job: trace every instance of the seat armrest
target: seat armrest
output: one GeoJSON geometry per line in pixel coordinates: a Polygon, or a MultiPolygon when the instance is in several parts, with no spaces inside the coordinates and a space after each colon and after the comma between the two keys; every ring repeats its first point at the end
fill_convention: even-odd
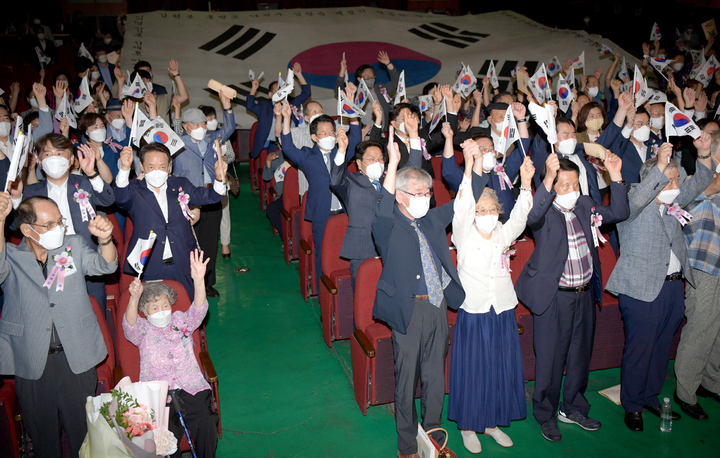
{"type": "Polygon", "coordinates": [[[290,214],[285,210],[283,210],[282,213],[283,218],[287,221],[290,222],[292,221],[292,215],[290,214]]]}
{"type": "MultiPolygon", "coordinates": [[[[119,382],[123,377],[124,376],[122,368],[118,366],[113,368],[113,380],[116,386],[119,382]]],[[[112,389],[114,387],[108,387],[108,389],[112,389]]]]}
{"type": "Polygon", "coordinates": [[[200,359],[206,378],[209,383],[215,383],[218,379],[216,371],[210,357],[209,353],[205,351],[199,352],[200,359]]]}
{"type": "Polygon", "coordinates": [[[524,327],[520,324],[519,323],[517,324],[518,328],[519,335],[523,335],[524,333],[524,327]]]}
{"type": "Polygon", "coordinates": [[[353,334],[356,340],[366,355],[366,356],[370,358],[374,358],[376,353],[375,354],[375,349],[370,342],[362,330],[356,329],[353,334]]]}
{"type": "Polygon", "coordinates": [[[275,187],[270,187],[269,192],[273,199],[276,199],[278,196],[274,188],[275,187]]]}
{"type": "Polygon", "coordinates": [[[312,250],[311,248],[305,240],[301,240],[300,243],[301,248],[302,248],[306,255],[310,255],[312,254],[312,250]]]}
{"type": "Polygon", "coordinates": [[[322,275],[321,280],[321,281],[326,288],[330,293],[330,294],[334,295],[338,292],[336,287],[330,278],[326,275],[322,275]]]}

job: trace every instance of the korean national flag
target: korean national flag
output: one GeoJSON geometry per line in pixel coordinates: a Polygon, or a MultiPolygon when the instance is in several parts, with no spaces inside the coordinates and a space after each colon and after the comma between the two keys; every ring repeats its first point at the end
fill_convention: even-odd
{"type": "Polygon", "coordinates": [[[371,93],[364,79],[362,77],[358,86],[356,98],[356,104],[362,109],[371,97],[371,93]]]}
{"type": "Polygon", "coordinates": [[[394,104],[399,104],[403,98],[406,98],[406,90],[404,70],[403,70],[400,75],[394,101],[394,104]]]}
{"type": "Polygon", "coordinates": [[[150,122],[150,126],[143,137],[147,143],[160,143],[168,147],[172,155],[176,154],[180,149],[184,148],[185,144],[175,132],[165,122],[159,115],[156,119],[150,122]]]}
{"type": "Polygon", "coordinates": [[[528,86],[531,90],[536,100],[540,103],[544,103],[546,100],[546,89],[548,86],[547,77],[545,69],[544,62],[533,76],[528,80],[528,86]]]}
{"type": "Polygon", "coordinates": [[[67,91],[64,91],[62,99],[59,106],[56,111],[55,118],[59,121],[61,121],[63,117],[67,118],[68,123],[71,128],[77,128],[76,118],[68,101],[67,91]]]}
{"type": "Polygon", "coordinates": [[[695,79],[700,82],[706,87],[712,80],[715,72],[720,66],[720,62],[716,59],[714,55],[711,55],[709,59],[705,63],[698,72],[695,79]]]}
{"type": "Polygon", "coordinates": [[[554,145],[557,141],[557,132],[555,122],[555,116],[554,109],[549,105],[540,106],[530,101],[528,108],[535,121],[547,135],[548,143],[554,145]]]}
{"type": "Polygon", "coordinates": [[[574,70],[575,69],[583,68],[583,72],[584,74],[585,66],[585,59],[584,50],[573,62],[571,66],[574,70]]]}
{"type": "Polygon", "coordinates": [[[432,108],[433,106],[433,99],[431,95],[426,95],[424,96],[419,96],[418,99],[420,112],[423,113],[432,108]]]}
{"type": "Polygon", "coordinates": [[[280,73],[278,79],[278,88],[276,92],[272,97],[272,101],[276,103],[288,98],[287,97],[291,94],[294,89],[294,73],[292,69],[288,69],[287,78],[285,81],[283,81],[280,73]]]}
{"type": "Polygon", "coordinates": [[[669,102],[667,102],[665,112],[665,121],[666,137],[675,136],[692,136],[695,140],[702,134],[698,126],[688,117],[679,110],[676,106],[669,102]]]}
{"type": "Polygon", "coordinates": [[[608,46],[604,44],[601,45],[600,53],[600,57],[604,57],[612,55],[614,53],[613,49],[608,46]]]}
{"type": "Polygon", "coordinates": [[[558,73],[562,70],[562,66],[557,56],[554,56],[547,64],[547,73],[549,77],[552,77],[558,73]]]}
{"type": "Polygon", "coordinates": [[[122,89],[120,98],[123,99],[127,97],[138,99],[143,98],[147,90],[147,89],[139,74],[136,73],[135,77],[130,85],[125,85],[122,89]]]}
{"type": "MultiPolygon", "coordinates": [[[[499,87],[499,83],[497,73],[493,62],[491,59],[488,69],[487,76],[493,88],[496,89],[499,87]]],[[[472,73],[468,67],[471,75],[472,73]]]]}
{"type": "Polygon", "coordinates": [[[346,96],[344,92],[338,87],[338,116],[357,117],[361,118],[365,116],[365,112],[357,106],[350,100],[346,96]]]}
{"type": "Polygon", "coordinates": [[[567,113],[568,109],[569,109],[574,98],[574,94],[566,80],[561,75],[558,82],[557,94],[557,98],[559,107],[563,113],[567,113]]]}
{"type": "Polygon", "coordinates": [[[138,239],[135,246],[127,256],[128,263],[140,274],[144,271],[144,267],[151,252],[157,236],[153,231],[150,231],[148,239],[138,239]]]}
{"type": "Polygon", "coordinates": [[[700,71],[705,65],[707,61],[706,60],[704,56],[704,52],[701,51],[699,56],[697,60],[694,60],[695,64],[689,74],[689,78],[691,79],[695,79],[700,71]]]}
{"type": "Polygon", "coordinates": [[[432,132],[435,127],[440,124],[444,117],[446,117],[446,107],[445,100],[444,97],[438,110],[435,114],[432,119],[429,127],[428,132],[432,132]]]}
{"type": "MultiPolygon", "coordinates": [[[[514,115],[511,106],[509,106],[506,111],[501,128],[500,136],[494,145],[495,150],[499,152],[505,156],[508,149],[514,142],[520,139],[514,115]]],[[[503,162],[504,164],[505,157],[503,157],[503,162]]]]}
{"type": "Polygon", "coordinates": [[[87,76],[84,76],[82,80],[77,93],[73,106],[73,108],[76,113],[80,113],[92,103],[92,98],[89,87],[87,76]]]}
{"type": "Polygon", "coordinates": [[[662,38],[662,33],[661,35],[660,30],[656,22],[653,25],[651,32],[650,41],[653,42],[662,38]]]}

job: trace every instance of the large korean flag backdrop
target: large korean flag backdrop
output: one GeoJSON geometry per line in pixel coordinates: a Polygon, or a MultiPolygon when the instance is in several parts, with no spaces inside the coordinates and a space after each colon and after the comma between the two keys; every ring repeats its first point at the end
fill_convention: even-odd
{"type": "Polygon", "coordinates": [[[332,91],[344,52],[351,75],[361,64],[372,64],[377,70],[377,82],[390,79],[377,60],[378,51],[385,50],[398,70],[405,70],[408,96],[419,94],[424,84],[431,81],[452,85],[461,62],[470,66],[480,79],[486,74],[490,59],[494,62],[503,91],[511,80],[511,71],[519,64],[527,67],[531,75],[541,62],[549,62],[555,54],[563,62],[585,51],[586,74],[592,74],[598,65],[607,70],[612,58],[599,59],[600,45],[605,44],[625,55],[629,67],[639,62],[608,40],[579,31],[551,29],[510,11],[458,17],[441,16],[364,7],[353,8],[214,13],[194,12],[158,12],[129,15],[121,63],[122,68],[131,68],[138,60],[148,60],[154,67],[154,82],[171,87],[170,79],[165,69],[170,58],[178,60],[181,74],[190,94],[190,106],[213,104],[219,108],[217,96],[206,88],[209,79],[213,78],[238,90],[235,113],[239,128],[250,128],[255,118],[245,113],[244,102],[250,88],[248,70],[252,69],[256,75],[265,72],[259,93],[262,98],[280,71],[285,76],[290,63],[299,62],[312,89],[312,98],[322,104],[327,114],[336,115],[336,94],[332,91]]]}

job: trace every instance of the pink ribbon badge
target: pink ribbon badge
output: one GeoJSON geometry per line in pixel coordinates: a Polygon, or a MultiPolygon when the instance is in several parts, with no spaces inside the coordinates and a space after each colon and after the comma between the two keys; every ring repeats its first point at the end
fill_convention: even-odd
{"type": "Polygon", "coordinates": [[[599,228],[602,224],[603,217],[595,209],[595,207],[591,207],[591,221],[592,233],[595,247],[598,247],[600,242],[605,243],[608,241],[601,235],[599,228]]]}
{"type": "Polygon", "coordinates": [[[180,205],[183,214],[186,218],[189,221],[193,219],[193,215],[189,207],[189,203],[190,199],[189,195],[183,192],[181,187],[180,187],[177,201],[180,205]]]}
{"type": "Polygon", "coordinates": [[[90,194],[85,191],[76,183],[75,185],[76,191],[73,195],[73,200],[78,202],[81,211],[82,221],[85,222],[89,220],[95,218],[96,214],[89,200],[90,194]]]}
{"type": "Polygon", "coordinates": [[[512,190],[513,186],[511,181],[507,175],[504,170],[505,170],[502,164],[497,164],[493,169],[495,173],[499,176],[500,182],[501,190],[506,190],[506,183],[508,188],[512,190]]]}
{"type": "Polygon", "coordinates": [[[380,91],[381,93],[384,97],[387,103],[391,103],[391,99],[389,95],[388,94],[387,89],[383,87],[384,88],[380,88],[380,91]]]}
{"type": "Polygon", "coordinates": [[[681,208],[677,203],[675,203],[669,206],[668,205],[667,213],[675,217],[679,221],[682,226],[684,226],[692,219],[692,215],[686,211],[681,208]]]}
{"type": "Polygon", "coordinates": [[[516,251],[514,247],[516,241],[513,241],[511,245],[506,248],[501,255],[501,268],[504,274],[508,274],[513,271],[510,269],[509,262],[511,256],[515,255],[516,251]]]}
{"type": "Polygon", "coordinates": [[[57,280],[56,291],[63,291],[64,287],[65,275],[66,269],[70,269],[73,259],[69,252],[69,249],[53,257],[55,264],[43,285],[43,287],[50,289],[56,278],[57,280]]]}
{"type": "Polygon", "coordinates": [[[115,143],[112,139],[108,139],[103,143],[106,145],[110,147],[114,153],[117,153],[122,150],[123,146],[116,142],[115,143]]]}
{"type": "Polygon", "coordinates": [[[421,144],[422,153],[425,160],[430,161],[431,159],[431,157],[427,150],[425,141],[422,137],[420,140],[421,144]]]}

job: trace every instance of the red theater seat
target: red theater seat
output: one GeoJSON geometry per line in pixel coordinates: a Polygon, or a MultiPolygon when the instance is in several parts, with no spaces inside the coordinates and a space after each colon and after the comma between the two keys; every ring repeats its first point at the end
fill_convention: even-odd
{"type": "Polygon", "coordinates": [[[340,258],[340,253],[348,223],[348,218],[347,214],[333,216],[328,220],[324,232],[321,261],[323,274],[321,278],[321,285],[318,293],[321,312],[323,335],[326,344],[331,348],[333,340],[349,339],[353,331],[353,292],[351,280],[349,261],[340,258]]]}
{"type": "Polygon", "coordinates": [[[433,190],[436,203],[436,206],[440,206],[450,202],[452,198],[448,189],[442,179],[443,178],[433,178],[433,190]]]}
{"type": "Polygon", "coordinates": [[[299,191],[298,172],[297,168],[293,166],[286,171],[283,183],[283,189],[282,198],[283,206],[282,221],[284,253],[286,263],[289,264],[291,259],[298,259],[300,205],[299,198],[299,191]]]}
{"type": "MultiPolygon", "coordinates": [[[[251,154],[249,157],[249,171],[251,187],[252,192],[258,190],[259,177],[257,176],[258,160],[253,158],[251,154]]],[[[250,131],[249,140],[249,151],[252,152],[254,141],[255,133],[259,124],[256,120],[252,126],[250,131]]]]}
{"type": "Polygon", "coordinates": [[[299,246],[300,244],[299,255],[299,270],[300,286],[301,294],[306,302],[310,295],[317,295],[315,284],[316,270],[316,266],[311,222],[305,220],[304,217],[307,200],[307,194],[302,200],[301,208],[299,217],[300,237],[299,246]]]}

